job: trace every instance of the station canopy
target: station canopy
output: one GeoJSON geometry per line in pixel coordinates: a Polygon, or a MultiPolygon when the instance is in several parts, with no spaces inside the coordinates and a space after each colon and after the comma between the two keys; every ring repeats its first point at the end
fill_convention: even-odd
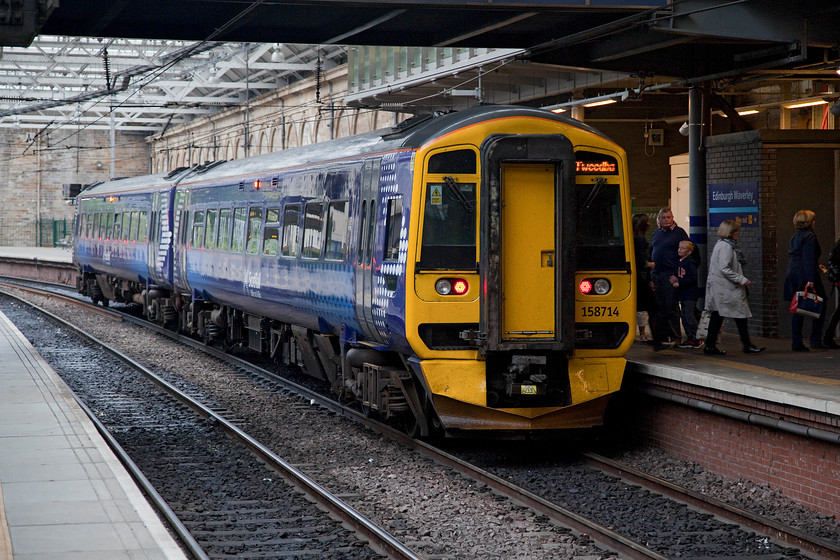
{"type": "MultiPolygon", "coordinates": [[[[228,107],[347,62],[348,45],[509,49],[519,75],[536,82],[561,70],[569,75],[568,95],[639,97],[643,94],[711,84],[721,94],[762,89],[795,98],[824,94],[833,102],[839,97],[840,7],[836,1],[790,0],[488,0],[481,2],[382,0],[374,3],[351,0],[258,0],[72,0],[24,0],[12,3],[0,21],[0,127],[73,126],[148,134],[228,107]],[[581,76],[596,73],[613,76],[614,88],[572,92],[581,76]]],[[[416,87],[447,88],[444,80],[430,79],[377,98],[381,105],[402,103],[399,95],[416,87]]],[[[511,88],[516,74],[499,81],[486,76],[485,87],[511,88]]],[[[356,96],[358,106],[375,106],[363,93],[356,96]]],[[[477,69],[465,69],[458,78],[462,80],[477,69]]]]}

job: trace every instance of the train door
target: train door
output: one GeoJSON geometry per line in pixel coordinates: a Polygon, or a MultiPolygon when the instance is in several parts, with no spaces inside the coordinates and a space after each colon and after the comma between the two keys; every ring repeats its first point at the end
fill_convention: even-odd
{"type": "Polygon", "coordinates": [[[189,217],[187,207],[188,192],[182,191],[175,191],[173,206],[171,214],[173,220],[172,231],[173,248],[172,263],[172,283],[176,289],[189,291],[189,286],[187,282],[187,256],[190,232],[189,227],[189,217]]]}
{"type": "Polygon", "coordinates": [[[563,135],[497,135],[489,138],[482,147],[483,169],[481,207],[481,282],[486,288],[482,297],[480,330],[486,334],[486,350],[572,350],[574,346],[574,242],[576,229],[574,167],[575,157],[571,143],[563,135]]]}
{"type": "Polygon", "coordinates": [[[382,342],[381,337],[375,327],[372,312],[374,290],[372,261],[373,257],[374,236],[377,212],[376,203],[379,183],[381,162],[379,159],[365,161],[362,179],[359,228],[356,234],[357,246],[355,268],[355,291],[356,315],[366,339],[382,342]]]}
{"type": "Polygon", "coordinates": [[[555,187],[556,167],[554,163],[503,163],[501,167],[501,253],[502,257],[501,278],[502,305],[501,312],[501,333],[503,339],[555,339],[556,313],[555,234],[556,214],[555,187]]]}
{"type": "Polygon", "coordinates": [[[149,229],[149,249],[147,253],[148,265],[152,283],[159,285],[168,286],[171,280],[170,271],[172,256],[172,250],[171,246],[172,234],[171,227],[172,189],[167,189],[154,192],[152,200],[152,210],[148,225],[149,229]]]}

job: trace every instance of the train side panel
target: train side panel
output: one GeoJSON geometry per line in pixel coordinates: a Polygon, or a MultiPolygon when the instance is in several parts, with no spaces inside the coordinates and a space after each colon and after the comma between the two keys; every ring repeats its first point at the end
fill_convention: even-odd
{"type": "Polygon", "coordinates": [[[362,166],[344,164],[315,171],[282,173],[271,177],[248,177],[237,185],[184,187],[190,212],[185,218],[187,230],[176,241],[176,261],[183,259],[186,273],[182,288],[187,290],[195,300],[210,301],[309,329],[321,334],[340,334],[343,327],[359,332],[361,327],[355,320],[352,234],[353,204],[358,197],[362,166]]]}
{"type": "Polygon", "coordinates": [[[74,240],[74,261],[84,273],[109,275],[140,283],[147,283],[151,276],[148,264],[148,223],[151,206],[151,193],[146,192],[119,196],[85,198],[79,201],[80,216],[77,220],[77,230],[74,240]]]}

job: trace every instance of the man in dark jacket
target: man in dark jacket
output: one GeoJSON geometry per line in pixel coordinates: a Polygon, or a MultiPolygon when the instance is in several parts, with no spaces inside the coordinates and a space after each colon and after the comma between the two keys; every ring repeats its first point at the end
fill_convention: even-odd
{"type": "Polygon", "coordinates": [[[652,275],[657,306],[657,317],[655,324],[653,347],[657,350],[680,342],[681,338],[680,323],[680,311],[675,290],[670,280],[671,276],[676,275],[679,259],[678,250],[680,242],[690,240],[685,230],[676,224],[671,209],[666,207],[659,211],[657,221],[658,228],[653,234],[650,244],[651,259],[654,264],[652,275]]]}

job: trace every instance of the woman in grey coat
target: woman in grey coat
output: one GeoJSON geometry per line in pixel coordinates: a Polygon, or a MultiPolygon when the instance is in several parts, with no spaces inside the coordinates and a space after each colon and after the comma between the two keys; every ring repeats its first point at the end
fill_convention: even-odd
{"type": "Polygon", "coordinates": [[[732,220],[726,220],[719,225],[718,232],[719,239],[714,248],[710,259],[706,290],[705,309],[711,312],[707,338],[704,353],[714,355],[724,355],[726,352],[717,348],[717,339],[725,317],[734,318],[743,347],[745,353],[758,353],[765,349],[753,345],[749,337],[747,319],[752,316],[748,305],[746,288],[753,283],[743,274],[741,253],[736,244],[740,235],[740,224],[732,220]]]}

